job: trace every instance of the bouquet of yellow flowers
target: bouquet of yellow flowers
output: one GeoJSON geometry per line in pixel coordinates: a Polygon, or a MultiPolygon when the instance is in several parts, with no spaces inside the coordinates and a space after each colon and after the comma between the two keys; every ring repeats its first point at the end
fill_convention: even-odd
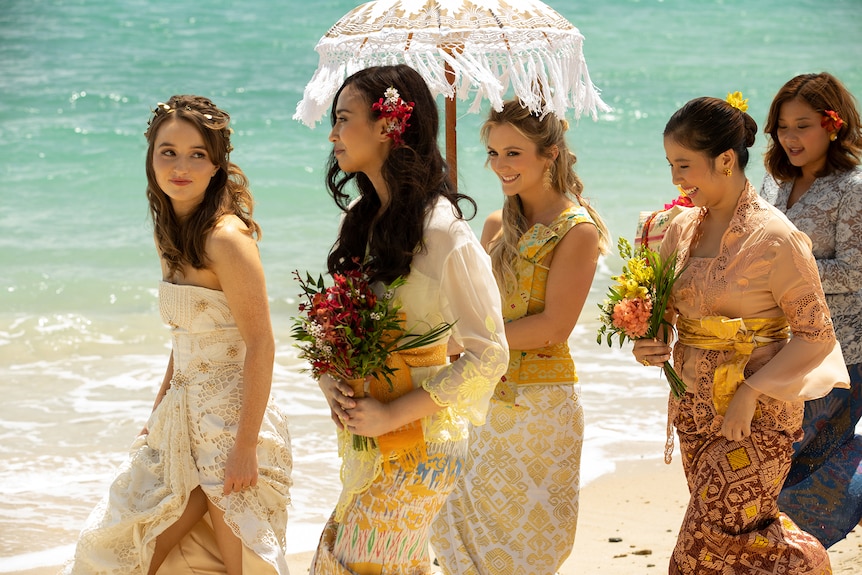
{"type": "MultiPolygon", "coordinates": [[[[620,275],[611,277],[618,283],[609,288],[607,299],[599,305],[601,326],[598,331],[597,343],[601,344],[604,338],[610,347],[614,336],[618,338],[620,347],[627,340],[660,337],[663,327],[672,330],[673,326],[664,318],[673,285],[679,275],[675,268],[676,258],[674,254],[664,261],[657,252],[643,245],[634,250],[626,238],[618,238],[618,251],[625,264],[620,275]]],[[[685,395],[686,386],[669,362],[664,361],[663,370],[675,398],[685,395]]]]}

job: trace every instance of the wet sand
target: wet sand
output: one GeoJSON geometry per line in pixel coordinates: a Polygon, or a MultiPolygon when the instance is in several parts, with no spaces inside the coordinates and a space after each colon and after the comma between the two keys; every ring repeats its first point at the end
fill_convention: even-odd
{"type": "MultiPolygon", "coordinates": [[[[601,477],[582,488],[577,537],[573,552],[560,570],[560,575],[575,575],[596,573],[610,575],[632,575],[665,573],[687,501],[687,491],[682,471],[678,460],[667,466],[660,460],[621,461],[613,473],[601,477]]],[[[848,537],[831,548],[829,552],[834,575],[858,575],[862,562],[862,528],[857,527],[848,537]]],[[[288,561],[292,575],[304,575],[308,570],[313,551],[289,554],[288,561]]],[[[13,572],[18,575],[53,575],[59,570],[60,565],[13,572]]]]}

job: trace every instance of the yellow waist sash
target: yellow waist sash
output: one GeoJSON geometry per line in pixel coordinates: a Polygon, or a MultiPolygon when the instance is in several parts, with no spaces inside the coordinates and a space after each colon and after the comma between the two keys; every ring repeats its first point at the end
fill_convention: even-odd
{"type": "Polygon", "coordinates": [[[755,349],[788,338],[790,333],[786,317],[745,319],[720,316],[708,316],[696,319],[680,317],[677,322],[679,342],[698,349],[735,352],[729,360],[716,367],[713,380],[713,401],[718,413],[724,415],[734,394],[745,378],[744,372],[751,355],[755,349]]]}
{"type": "MultiPolygon", "coordinates": [[[[383,403],[388,403],[414,389],[410,367],[425,367],[445,364],[447,359],[446,353],[447,349],[446,343],[433,346],[406,350],[393,353],[388,356],[386,363],[388,367],[394,370],[389,379],[379,376],[372,379],[369,386],[370,395],[383,403]]],[[[425,461],[427,457],[421,419],[417,420],[376,438],[385,467],[392,460],[397,460],[408,469],[414,469],[419,462],[425,461]]]]}
{"type": "MultiPolygon", "coordinates": [[[[346,509],[354,496],[367,490],[383,468],[391,468],[392,462],[397,461],[408,471],[413,470],[422,462],[427,460],[426,444],[421,420],[417,420],[374,439],[379,450],[355,448],[352,434],[346,428],[338,431],[339,441],[339,453],[342,458],[341,478],[343,485],[343,491],[336,505],[335,520],[341,523],[346,509]]],[[[446,364],[446,344],[391,353],[387,360],[387,365],[394,370],[388,381],[379,373],[368,382],[370,395],[384,403],[388,403],[412,390],[413,384],[410,368],[446,364]]],[[[364,395],[364,378],[350,382],[359,398],[364,395]]]]}
{"type": "Polygon", "coordinates": [[[578,381],[573,360],[566,341],[555,344],[530,350],[520,350],[510,349],[510,356],[507,372],[498,383],[495,389],[495,399],[501,402],[514,405],[518,394],[517,388],[524,386],[555,385],[571,385],[578,381]]]}

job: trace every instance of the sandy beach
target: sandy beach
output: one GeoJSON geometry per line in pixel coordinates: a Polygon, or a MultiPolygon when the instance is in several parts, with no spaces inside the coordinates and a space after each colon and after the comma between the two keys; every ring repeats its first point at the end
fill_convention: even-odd
{"type": "MultiPolygon", "coordinates": [[[[656,574],[666,572],[668,561],[686,505],[687,491],[679,462],[675,460],[670,466],[659,460],[621,461],[613,473],[600,477],[586,486],[581,492],[580,511],[577,537],[573,552],[560,571],[560,575],[578,575],[598,573],[605,575],[625,575],[656,574]]],[[[834,575],[858,575],[862,561],[862,528],[856,528],[848,537],[831,548],[829,552],[834,575]]],[[[289,555],[288,562],[292,575],[307,574],[312,551],[289,555]]],[[[18,575],[55,575],[61,566],[54,566],[14,572],[18,575]]]]}

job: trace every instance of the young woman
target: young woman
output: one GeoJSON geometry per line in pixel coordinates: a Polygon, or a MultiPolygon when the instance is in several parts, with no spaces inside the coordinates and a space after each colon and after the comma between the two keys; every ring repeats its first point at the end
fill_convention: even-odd
{"type": "MultiPolygon", "coordinates": [[[[669,417],[676,429],[691,497],[670,563],[670,574],[829,573],[829,557],[821,544],[778,510],[777,497],[790,468],[794,442],[800,437],[804,400],[825,396],[836,386],[847,386],[848,377],[836,339],[808,238],[756,193],[744,174],[757,129],[755,121],[738,106],[715,98],[697,98],[673,114],[664,131],[664,144],[673,182],[690,197],[695,207],[674,218],[660,247],[664,258],[675,256],[678,270],[683,270],[674,286],[668,317],[679,332],[673,351],[675,368],[687,385],[687,393],[678,401],[669,401],[669,417]]],[[[660,340],[637,340],[632,353],[643,365],[659,365],[670,358],[670,347],[660,340]]]]}
{"type": "Polygon", "coordinates": [[[274,348],[264,277],[257,246],[261,230],[252,217],[252,199],[244,173],[231,161],[229,115],[203,96],[175,96],[155,108],[146,135],[149,144],[146,161],[147,195],[163,272],[159,292],[161,316],[172,329],[173,348],[149,423],[133,445],[130,457],[113,483],[107,498],[93,511],[81,535],[69,573],[151,574],[200,572],[204,568],[230,573],[287,573],[285,538],[292,460],[286,418],[269,402],[274,348]]]}
{"type": "Polygon", "coordinates": [[[463,474],[435,524],[432,544],[445,573],[507,574],[512,573],[555,573],[573,549],[578,511],[580,453],[583,439],[583,417],[574,365],[567,342],[580,314],[595,273],[598,258],[607,246],[608,232],[600,217],[581,196],[583,185],[573,168],[576,161],[566,142],[567,121],[550,114],[541,119],[515,101],[509,101],[500,112],[492,111],[481,132],[488,151],[488,164],[500,180],[505,198],[503,209],[489,215],[481,239],[491,255],[493,268],[502,297],[510,359],[506,374],[497,384],[486,425],[470,428],[470,449],[463,474]]]}
{"type": "Polygon", "coordinates": [[[396,354],[408,381],[395,391],[396,399],[383,403],[373,390],[370,396],[354,399],[350,385],[325,375],[318,380],[339,430],[343,490],[332,517],[325,529],[311,567],[311,574],[423,574],[429,572],[428,528],[452,489],[467,451],[468,423],[483,423],[490,395],[508,360],[499,298],[488,258],[462,215],[459,202],[472,200],[455,192],[437,143],[438,115],[435,102],[420,74],[405,65],[368,68],[346,78],[331,109],[333,147],[327,178],[328,189],[345,216],[328,260],[330,274],[368,263],[373,280],[386,284],[401,276],[407,279],[394,295],[405,315],[405,330],[418,333],[443,322],[454,324],[447,342],[421,348],[419,354],[396,354]],[[375,446],[366,451],[352,448],[351,435],[379,438],[375,446]],[[394,450],[383,447],[382,436],[406,449],[394,450]],[[359,195],[352,200],[345,189],[352,183],[359,195]],[[446,357],[458,354],[458,359],[448,364],[446,357]]]}
{"type": "Polygon", "coordinates": [[[779,499],[779,506],[801,527],[816,536],[827,548],[842,539],[862,520],[862,437],[854,433],[862,413],[862,303],[862,171],[859,166],[862,155],[862,125],[855,99],[837,78],[827,73],[799,75],[787,82],[773,99],[764,131],[770,136],[765,160],[767,171],[760,193],[811,238],[819,275],[850,376],[851,390],[836,389],[824,398],[806,402],[802,440],[795,444],[794,462],[779,499]]]}

